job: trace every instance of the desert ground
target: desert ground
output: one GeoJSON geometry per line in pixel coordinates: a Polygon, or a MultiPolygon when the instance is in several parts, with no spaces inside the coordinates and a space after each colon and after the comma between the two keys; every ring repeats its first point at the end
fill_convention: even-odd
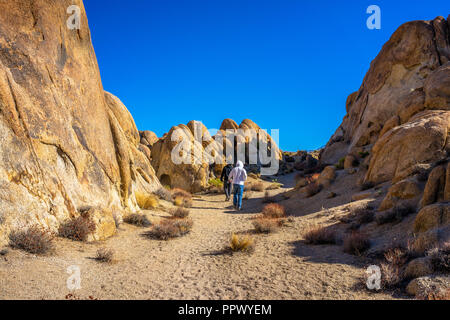
{"type": "MultiPolygon", "coordinates": [[[[145,229],[123,223],[115,236],[103,242],[86,243],[57,238],[55,255],[47,256],[37,256],[12,249],[5,255],[0,257],[0,299],[231,299],[393,299],[391,294],[371,292],[364,287],[365,269],[369,263],[362,258],[344,253],[341,247],[336,245],[309,246],[302,242],[302,233],[312,222],[335,220],[343,210],[336,207],[335,211],[326,209],[304,215],[291,216],[285,226],[275,233],[265,235],[255,234],[255,249],[253,253],[228,253],[223,251],[229,240],[231,233],[251,233],[253,216],[262,210],[264,192],[252,192],[251,198],[244,201],[243,211],[235,212],[231,207],[231,202],[225,202],[222,194],[207,194],[195,196],[190,215],[194,222],[193,230],[185,236],[169,241],[152,240],[143,236],[145,229]],[[68,277],[67,268],[72,265],[80,266],[81,273],[81,289],[72,291],[68,290],[66,283],[68,277]],[[96,251],[101,247],[114,248],[115,260],[111,263],[101,263],[94,259],[96,251]]],[[[295,177],[291,174],[279,179],[285,187],[271,192],[273,196],[290,191],[295,177]]],[[[165,210],[145,211],[152,223],[169,216],[165,210]]],[[[317,201],[310,200],[311,205],[318,206],[317,201]]]]}

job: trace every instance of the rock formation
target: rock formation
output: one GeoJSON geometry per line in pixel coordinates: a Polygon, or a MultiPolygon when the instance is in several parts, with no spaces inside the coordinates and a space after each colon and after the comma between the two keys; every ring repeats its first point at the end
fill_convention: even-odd
{"type": "Polygon", "coordinates": [[[79,208],[89,206],[103,208],[115,207],[124,211],[133,211],[137,208],[133,192],[139,189],[150,192],[160,185],[147,158],[139,149],[139,133],[130,114],[123,104],[113,95],[104,92],[94,51],[91,42],[87,19],[82,1],[48,0],[22,1],[13,0],[0,2],[0,141],[0,241],[5,241],[9,230],[29,224],[38,224],[56,231],[61,222],[78,215],[79,208]],[[66,25],[68,7],[75,4],[81,8],[80,30],[70,30],[66,25]]]}

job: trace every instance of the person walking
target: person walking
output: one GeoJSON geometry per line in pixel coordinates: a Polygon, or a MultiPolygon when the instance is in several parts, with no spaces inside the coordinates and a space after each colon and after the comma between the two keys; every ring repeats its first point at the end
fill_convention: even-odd
{"type": "Polygon", "coordinates": [[[245,169],[244,169],[242,161],[237,161],[237,163],[235,167],[231,172],[229,176],[229,180],[233,185],[233,200],[234,208],[239,211],[241,210],[242,206],[242,201],[245,181],[247,180],[247,174],[245,169]]]}
{"type": "Polygon", "coordinates": [[[223,169],[222,171],[220,180],[223,182],[223,186],[226,197],[226,200],[224,201],[229,201],[231,196],[231,189],[232,185],[230,181],[229,180],[229,176],[233,168],[234,167],[230,164],[227,164],[223,169]]]}

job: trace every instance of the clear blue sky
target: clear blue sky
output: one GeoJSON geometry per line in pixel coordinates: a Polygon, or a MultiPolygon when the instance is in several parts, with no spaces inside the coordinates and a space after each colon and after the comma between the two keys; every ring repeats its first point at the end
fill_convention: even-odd
{"type": "Polygon", "coordinates": [[[370,63],[394,31],[404,22],[421,19],[427,20],[450,14],[450,1],[446,0],[358,0],[333,1],[317,0],[137,0],[84,0],[104,88],[119,97],[132,113],[139,130],[152,130],[160,136],[174,125],[200,119],[209,128],[218,128],[224,118],[231,118],[239,123],[248,117],[265,129],[280,129],[280,147],[284,150],[315,149],[325,145],[345,116],[345,102],[348,95],[359,88],[370,63]],[[374,3],[381,8],[382,30],[368,30],[366,8],[374,3]]]}

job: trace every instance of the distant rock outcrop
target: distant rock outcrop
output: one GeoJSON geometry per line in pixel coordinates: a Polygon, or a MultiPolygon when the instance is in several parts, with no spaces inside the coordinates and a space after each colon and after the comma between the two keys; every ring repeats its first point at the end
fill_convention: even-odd
{"type": "Polygon", "coordinates": [[[94,50],[92,46],[88,24],[82,1],[44,0],[26,1],[0,1],[0,141],[0,242],[5,240],[11,229],[38,223],[55,231],[63,221],[78,216],[80,207],[116,208],[130,212],[136,210],[135,190],[151,191],[160,186],[148,159],[139,149],[139,134],[130,113],[117,98],[103,90],[94,50]],[[68,7],[74,4],[81,8],[81,29],[71,31],[65,24],[69,16],[65,14],[68,7]]]}

